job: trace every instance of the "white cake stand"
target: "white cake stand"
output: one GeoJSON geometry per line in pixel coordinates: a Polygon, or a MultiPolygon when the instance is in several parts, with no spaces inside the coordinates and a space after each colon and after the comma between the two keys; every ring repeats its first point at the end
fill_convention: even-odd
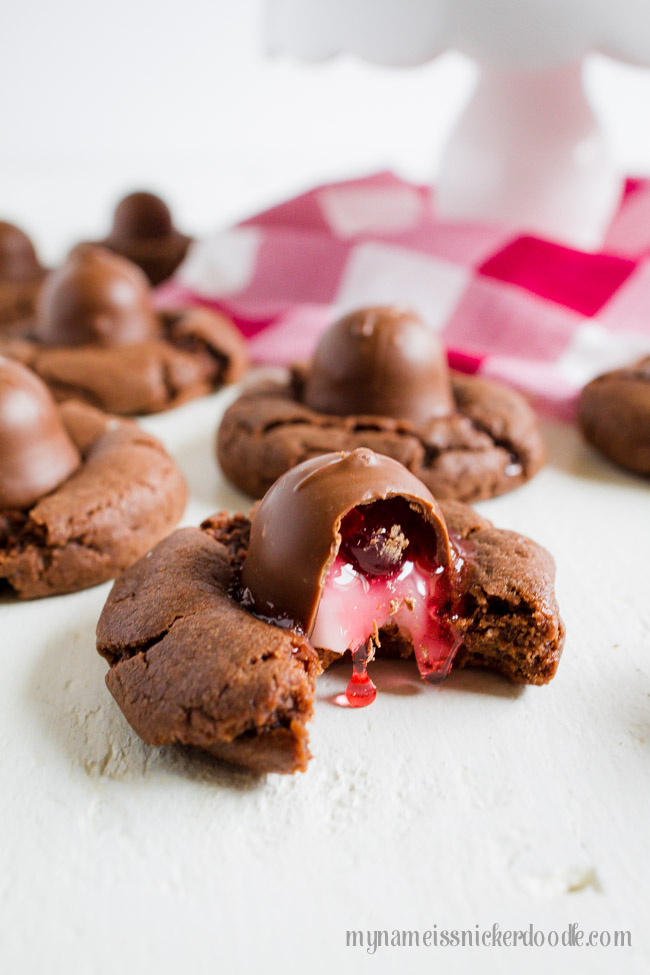
{"type": "Polygon", "coordinates": [[[619,199],[623,185],[583,87],[583,57],[594,49],[637,64],[650,65],[650,3],[643,0],[450,0],[268,0],[267,37],[270,51],[316,61],[345,51],[376,63],[398,67],[418,65],[435,57],[448,48],[457,48],[478,61],[479,73],[475,91],[448,142],[437,179],[435,205],[442,218],[498,221],[587,249],[598,248],[619,199]]]}

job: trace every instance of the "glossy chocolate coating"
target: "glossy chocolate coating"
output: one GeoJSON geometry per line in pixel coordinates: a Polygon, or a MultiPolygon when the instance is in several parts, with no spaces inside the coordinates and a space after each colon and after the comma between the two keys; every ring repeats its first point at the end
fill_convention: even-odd
{"type": "Polygon", "coordinates": [[[43,271],[32,242],[24,232],[12,224],[0,220],[0,283],[7,282],[20,283],[37,279],[43,271]]]}
{"type": "Polygon", "coordinates": [[[167,236],[172,233],[173,229],[171,213],[166,203],[160,197],[148,192],[135,192],[122,199],[115,209],[113,226],[109,236],[110,240],[115,242],[128,241],[134,238],[143,239],[159,238],[167,236]]]}
{"type": "Polygon", "coordinates": [[[0,357],[0,509],[19,509],[28,507],[56,488],[76,470],[80,463],[80,456],[62,424],[53,399],[45,386],[35,374],[17,362],[0,357]]]}
{"type": "Polygon", "coordinates": [[[246,598],[250,598],[254,612],[285,625],[299,627],[308,637],[313,626],[321,594],[328,572],[341,544],[340,525],[345,515],[354,508],[384,499],[401,498],[434,529],[436,544],[435,559],[439,565],[448,566],[451,560],[450,543],[444,519],[435,499],[421,482],[397,461],[363,447],[349,453],[331,453],[304,462],[286,473],[270,488],[254,514],[247,557],[243,568],[241,582],[246,598]]]}
{"type": "Polygon", "coordinates": [[[152,193],[141,191],[130,194],[122,199],[115,210],[113,227],[104,242],[105,246],[135,262],[147,275],[152,284],[158,284],[170,276],[178,266],[186,254],[191,239],[175,229],[169,208],[164,201],[152,193]]]}
{"type": "Polygon", "coordinates": [[[317,412],[344,416],[349,415],[387,416],[420,424],[431,418],[453,413],[455,409],[449,379],[445,352],[438,338],[413,312],[393,307],[363,308],[346,316],[329,328],[320,340],[306,378],[303,394],[304,403],[317,412]]]}
{"type": "Polygon", "coordinates": [[[142,271],[130,262],[101,247],[90,245],[80,245],[71,252],[65,264],[48,276],[39,296],[36,335],[45,344],[59,346],[75,346],[86,345],[117,346],[134,344],[157,337],[160,332],[160,322],[153,308],[150,287],[142,271]]]}

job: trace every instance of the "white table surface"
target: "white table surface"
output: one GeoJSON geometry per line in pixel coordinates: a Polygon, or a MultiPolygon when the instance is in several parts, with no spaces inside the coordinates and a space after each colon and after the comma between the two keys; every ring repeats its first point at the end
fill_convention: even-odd
{"type": "MultiPolygon", "coordinates": [[[[330,703],[347,679],[343,670],[321,678],[310,736],[314,757],[306,774],[262,778],[170,749],[150,749],[133,734],[104,686],[105,663],[94,653],[94,627],[110,586],[29,604],[0,603],[3,673],[0,688],[0,783],[2,830],[0,969],[10,973],[239,972],[431,972],[549,972],[648,971],[648,770],[650,742],[649,594],[650,510],[647,484],[617,471],[590,451],[568,426],[547,425],[550,462],[527,487],[479,507],[499,525],[528,533],[553,551],[558,565],[558,597],[569,635],[557,677],[547,688],[519,688],[489,674],[457,673],[438,689],[422,684],[412,663],[376,665],[379,693],[374,706],[354,713],[330,703]],[[344,945],[347,929],[472,928],[495,923],[510,927],[630,929],[633,949],[383,948],[374,955],[344,945]]],[[[242,508],[246,500],[223,483],[212,456],[213,430],[234,389],[144,422],[174,454],[188,479],[192,495],[183,523],[192,524],[219,507],[242,508]]]]}
{"type": "MultiPolygon", "coordinates": [[[[9,975],[171,973],[402,972],[647,972],[650,962],[647,930],[650,730],[650,512],[648,484],[617,471],[590,451],[571,428],[546,426],[550,464],[523,490],[479,506],[499,525],[527,533],[550,548],[558,563],[558,596],[569,634],[557,677],[548,688],[518,689],[488,674],[454,673],[440,689],[423,686],[412,664],[375,666],[379,695],[372,708],[352,713],[329,703],[347,680],[344,671],[323,676],[310,734],[314,757],[306,774],[263,779],[171,750],[150,750],[132,733],[104,685],[105,664],[94,652],[94,627],[110,587],[27,604],[0,603],[0,971],[9,975]],[[374,955],[345,946],[346,929],[471,928],[497,922],[503,927],[630,929],[633,949],[381,949],[374,955]]],[[[453,53],[424,68],[393,73],[346,59],[314,68],[263,60],[258,49],[260,0],[189,0],[182,5],[117,0],[112,4],[29,0],[2,13],[0,214],[32,231],[47,261],[56,261],[70,242],[103,234],[117,194],[143,184],[163,191],[174,203],[180,227],[204,233],[312,183],[391,166],[408,176],[427,181],[472,80],[472,67],[453,53]]],[[[230,391],[145,422],[179,460],[192,490],[184,522],[192,525],[221,506],[240,508],[246,501],[222,482],[213,459],[213,433],[230,391]]],[[[598,60],[589,67],[589,84],[624,172],[650,170],[650,137],[646,123],[650,73],[598,60]]]]}

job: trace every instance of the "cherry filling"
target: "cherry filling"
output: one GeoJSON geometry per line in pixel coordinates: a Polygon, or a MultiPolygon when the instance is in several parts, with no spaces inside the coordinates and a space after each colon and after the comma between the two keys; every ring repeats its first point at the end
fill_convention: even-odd
{"type": "Polygon", "coordinates": [[[367,664],[373,652],[373,638],[377,644],[377,631],[388,623],[395,624],[400,632],[410,636],[421,676],[429,683],[436,683],[447,677],[460,640],[451,622],[451,591],[448,571],[436,562],[436,539],[433,527],[427,523],[402,499],[390,499],[354,509],[344,519],[341,526],[341,546],[324,585],[311,638],[312,645],[341,653],[351,649],[353,658],[353,675],[346,691],[348,704],[358,707],[372,703],[377,692],[367,673],[367,664]]]}

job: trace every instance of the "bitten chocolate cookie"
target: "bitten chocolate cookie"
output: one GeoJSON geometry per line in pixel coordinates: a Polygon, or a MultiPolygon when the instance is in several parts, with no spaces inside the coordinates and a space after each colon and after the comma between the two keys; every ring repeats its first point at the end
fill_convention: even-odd
{"type": "Polygon", "coordinates": [[[0,332],[6,333],[12,326],[22,326],[34,320],[37,293],[46,273],[39,260],[33,244],[27,235],[17,227],[9,223],[0,221],[0,332]]]}
{"type": "Polygon", "coordinates": [[[224,384],[236,381],[248,365],[245,341],[232,323],[222,316],[202,308],[156,312],[147,280],[137,266],[97,246],[81,245],[72,252],[64,266],[49,275],[40,292],[36,322],[25,327],[19,337],[0,339],[0,353],[25,363],[45,381],[58,401],[73,397],[110,412],[124,415],[157,413],[213,391],[224,384]]]}
{"type": "Polygon", "coordinates": [[[633,365],[606,373],[598,377],[584,387],[579,400],[578,413],[579,424],[586,439],[606,456],[622,467],[642,475],[650,475],[650,355],[633,365]]]}
{"type": "Polygon", "coordinates": [[[358,311],[337,322],[323,335],[310,367],[294,368],[287,382],[261,382],[249,389],[227,409],[217,435],[217,458],[227,478],[251,497],[260,497],[281,474],[308,458],[335,450],[352,450],[362,445],[401,461],[439,498],[475,501],[511,491],[532,477],[543,463],[545,452],[536,416],[521,395],[497,383],[475,377],[448,373],[445,353],[437,337],[414,315],[394,308],[371,308],[358,311]]]}
{"type": "Polygon", "coordinates": [[[80,590],[108,580],[137,560],[178,523],[186,504],[186,489],[182,476],[159,442],[130,421],[114,418],[82,403],[70,401],[57,407],[44,384],[20,364],[0,358],[0,588],[24,599],[80,590]]]}
{"type": "Polygon", "coordinates": [[[330,454],[307,461],[278,480],[249,518],[219,513],[197,529],[178,530],[117,579],[98,624],[97,648],[110,664],[106,684],[131,725],[149,745],[180,743],[199,747],[236,764],[266,772],[304,771],[308,758],[306,723],[312,715],[315,680],[323,667],[352,650],[353,673],[346,694],[351,706],[371,704],[376,692],[366,668],[376,654],[414,655],[419,671],[428,684],[443,680],[452,665],[490,668],[515,681],[543,685],[555,675],[565,636],[554,593],[554,562],[537,543],[511,532],[500,531],[460,501],[437,504],[425,486],[396,461],[361,448],[350,454],[330,454]]]}
{"type": "Polygon", "coordinates": [[[135,192],[122,199],[116,207],[112,229],[107,237],[101,242],[105,247],[137,264],[145,273],[152,285],[157,285],[171,276],[183,260],[192,239],[176,230],[167,204],[157,196],[148,192],[135,192]]]}

